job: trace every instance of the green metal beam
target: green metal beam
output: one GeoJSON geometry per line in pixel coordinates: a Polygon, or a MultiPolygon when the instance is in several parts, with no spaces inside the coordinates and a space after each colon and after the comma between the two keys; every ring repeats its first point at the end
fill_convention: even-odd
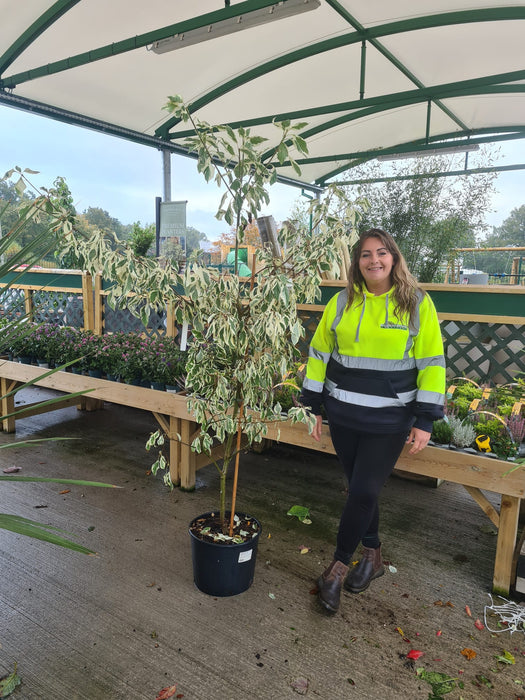
{"type": "Polygon", "coordinates": [[[360,82],[360,89],[359,91],[361,100],[364,99],[365,91],[366,67],[366,50],[367,46],[366,41],[362,41],[361,52],[360,82]]]}
{"type": "MultiPolygon", "coordinates": [[[[90,129],[98,132],[117,137],[142,145],[152,147],[196,160],[198,158],[197,154],[187,151],[183,146],[165,141],[160,138],[115,125],[111,123],[59,108],[5,92],[0,89],[0,104],[50,118],[65,123],[90,129]]],[[[313,192],[321,192],[323,187],[278,174],[277,178],[278,182],[301,189],[307,189],[313,192]]]]}
{"type": "Polygon", "coordinates": [[[65,71],[97,61],[150,45],[156,41],[206,26],[227,19],[233,18],[243,14],[275,4],[275,0],[246,0],[233,6],[228,6],[223,9],[215,11],[187,20],[101,47],[57,61],[9,76],[0,81],[0,88],[13,88],[23,83],[39,78],[65,71]]]}
{"type": "MultiPolygon", "coordinates": [[[[313,136],[328,130],[365,117],[398,108],[428,101],[428,97],[423,95],[407,99],[394,99],[389,103],[387,102],[378,106],[355,111],[350,114],[343,115],[324,123],[318,125],[301,133],[302,139],[307,139],[313,136]]],[[[525,92],[524,86],[512,86],[510,90],[505,89],[501,90],[487,90],[471,92],[465,92],[465,95],[470,94],[489,94],[495,92],[525,92]],[[514,88],[518,87],[518,91],[514,88]]],[[[447,96],[450,98],[463,96],[461,92],[457,93],[455,91],[447,96]]]]}
{"type": "MultiPolygon", "coordinates": [[[[357,31],[331,38],[288,53],[257,66],[232,79],[225,82],[201,97],[190,105],[190,111],[195,112],[208,104],[240,86],[280,68],[287,66],[304,59],[366,40],[419,30],[477,22],[498,21],[525,19],[525,7],[501,7],[443,13],[419,17],[378,25],[361,31],[357,31]]],[[[179,123],[177,119],[172,117],[157,129],[157,135],[166,137],[170,129],[179,123]]]]}
{"type": "MultiPolygon", "coordinates": [[[[301,119],[337,112],[352,110],[375,105],[385,105],[384,109],[391,109],[397,101],[401,102],[414,98],[416,102],[428,101],[432,95],[439,95],[442,99],[459,97],[505,93],[520,93],[525,92],[525,84],[489,84],[503,80],[520,80],[525,79],[525,70],[453,83],[449,83],[421,89],[383,95],[367,98],[289,112],[268,115],[256,118],[227,123],[233,130],[242,127],[246,128],[268,124],[277,121],[301,119]]],[[[170,138],[180,139],[195,135],[194,129],[169,133],[170,138]]],[[[469,132],[468,126],[462,131],[469,132]]]]}
{"type": "Polygon", "coordinates": [[[504,172],[520,170],[525,170],[525,164],[514,164],[516,165],[485,167],[429,173],[416,174],[400,176],[390,176],[370,178],[364,178],[353,180],[347,180],[333,181],[330,183],[340,186],[366,184],[376,184],[386,182],[437,178],[480,174],[496,172],[504,172]]]}
{"type": "MultiPolygon", "coordinates": [[[[320,186],[324,186],[329,179],[358,165],[362,162],[376,158],[381,155],[399,154],[416,150],[421,152],[435,150],[452,146],[472,145],[520,139],[525,138],[525,127],[521,126],[509,133],[508,127],[503,127],[500,134],[497,126],[482,131],[491,135],[485,137],[471,138],[470,132],[464,140],[459,140],[457,131],[450,135],[451,140],[447,143],[426,143],[424,139],[415,140],[398,146],[361,152],[334,154],[324,156],[296,159],[299,166],[318,163],[337,161],[345,161],[344,164],[317,179],[316,183],[320,186]]],[[[445,135],[441,135],[437,138],[443,139],[445,135]]]]}
{"type": "Polygon", "coordinates": [[[80,1],[81,0],[58,0],[45,12],[25,31],[16,40],[4,53],[0,58],[0,75],[2,75],[5,71],[23,52],[32,43],[49,27],[80,1]]]}
{"type": "MultiPolygon", "coordinates": [[[[391,52],[377,39],[371,39],[369,43],[380,53],[406,77],[418,87],[422,88],[426,86],[391,52]]],[[[361,31],[365,31],[365,27],[336,0],[325,0],[329,5],[356,30],[361,31]]],[[[454,113],[440,102],[438,100],[436,104],[443,112],[463,129],[468,128],[454,113]]]]}

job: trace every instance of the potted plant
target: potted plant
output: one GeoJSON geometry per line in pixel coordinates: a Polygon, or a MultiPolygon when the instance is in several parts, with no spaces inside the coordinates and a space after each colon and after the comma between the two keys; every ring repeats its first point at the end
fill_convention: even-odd
{"type": "Polygon", "coordinates": [[[181,389],[184,384],[183,374],[185,361],[184,356],[175,338],[154,338],[150,340],[148,353],[145,359],[146,363],[144,370],[151,383],[151,388],[159,390],[166,390],[169,386],[171,391],[176,391],[181,389]]]}
{"type": "Polygon", "coordinates": [[[434,423],[431,440],[438,445],[450,445],[460,449],[473,449],[502,460],[512,460],[519,456],[525,433],[525,419],[521,414],[525,392],[525,382],[521,379],[510,385],[502,385],[481,387],[472,380],[462,377],[455,377],[448,389],[445,411],[445,418],[434,423]]]}
{"type": "MultiPolygon", "coordinates": [[[[196,134],[187,140],[187,147],[196,153],[198,169],[208,181],[215,181],[224,191],[217,215],[236,230],[233,272],[225,275],[206,267],[197,260],[189,261],[182,276],[168,263],[164,271],[145,258],[124,264],[120,257],[132,253],[111,251],[109,243],[102,256],[93,253],[103,249],[100,239],[92,243],[75,239],[75,250],[83,254],[84,262],[111,278],[115,304],[124,290],[133,290],[136,307],[145,317],[160,299],[173,305],[176,321],[191,328],[191,338],[186,351],[186,382],[188,408],[202,429],[190,446],[194,451],[209,453],[220,444],[223,458],[215,463],[219,474],[219,501],[209,512],[196,517],[189,525],[194,559],[194,581],[202,591],[215,595],[232,595],[246,589],[252,583],[256,541],[262,528],[254,517],[237,509],[237,490],[240,454],[246,447],[263,439],[269,424],[288,420],[313,425],[313,418],[303,406],[291,407],[286,418],[273,394],[275,386],[299,358],[296,346],[304,332],[297,314],[297,304],[315,301],[323,271],[339,272],[339,245],[349,246],[357,213],[342,191],[332,186],[323,201],[311,201],[312,225],[301,230],[284,226],[279,232],[279,247],[258,249],[256,266],[249,283],[239,280],[239,246],[243,241],[245,228],[269,200],[267,188],[277,179],[274,163],[287,161],[298,171],[293,155],[306,153],[306,145],[298,133],[305,124],[276,123],[278,138],[269,150],[265,139],[242,127],[235,132],[228,126],[212,126],[194,119],[180,97],[170,97],[167,107],[174,120],[187,122],[196,134]],[[204,549],[211,550],[201,568],[198,560],[204,549]],[[234,472],[230,495],[227,478],[232,467],[234,472]],[[176,289],[181,284],[183,296],[176,289]]],[[[159,431],[148,441],[148,449],[163,443],[165,436],[159,431]]],[[[168,466],[161,452],[152,469],[156,473],[168,466]]]]}

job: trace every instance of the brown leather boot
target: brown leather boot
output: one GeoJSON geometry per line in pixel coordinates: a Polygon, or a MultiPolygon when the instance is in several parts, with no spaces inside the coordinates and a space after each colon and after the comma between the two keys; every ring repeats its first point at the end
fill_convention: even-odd
{"type": "Polygon", "coordinates": [[[353,593],[358,593],[367,589],[371,581],[383,575],[385,570],[382,560],[381,551],[381,547],[374,549],[364,547],[362,558],[356,567],[351,571],[344,584],[345,589],[353,593]]]}
{"type": "Polygon", "coordinates": [[[318,595],[320,603],[330,612],[335,612],[339,609],[341,589],[344,581],[348,573],[349,567],[337,560],[333,560],[329,566],[322,574],[319,578],[317,583],[318,587],[318,595]]]}

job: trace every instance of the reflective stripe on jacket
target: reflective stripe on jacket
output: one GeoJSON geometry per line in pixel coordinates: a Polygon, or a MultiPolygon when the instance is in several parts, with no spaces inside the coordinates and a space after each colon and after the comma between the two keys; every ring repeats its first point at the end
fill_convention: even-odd
{"type": "Polygon", "coordinates": [[[434,420],[442,416],[445,390],[445,364],[441,334],[435,307],[430,297],[422,291],[418,291],[418,302],[411,323],[405,318],[398,318],[394,310],[392,288],[388,293],[376,296],[365,290],[363,295],[356,295],[351,308],[346,308],[348,296],[346,290],[340,292],[328,302],[311,343],[305,381],[303,385],[303,402],[318,414],[322,401],[331,413],[330,418],[337,422],[385,432],[401,430],[415,422],[415,426],[430,431],[434,420]]]}

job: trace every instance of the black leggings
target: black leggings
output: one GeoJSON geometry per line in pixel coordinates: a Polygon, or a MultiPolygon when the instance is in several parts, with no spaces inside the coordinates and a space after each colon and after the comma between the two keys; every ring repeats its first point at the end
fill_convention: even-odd
{"type": "Polygon", "coordinates": [[[408,431],[390,434],[355,432],[343,426],[330,424],[331,437],[335,450],[344,470],[348,483],[348,494],[346,503],[341,516],[334,558],[348,565],[357,546],[362,539],[364,546],[375,548],[380,545],[378,530],[379,524],[378,498],[382,488],[392,471],[407,439],[408,431]]]}

